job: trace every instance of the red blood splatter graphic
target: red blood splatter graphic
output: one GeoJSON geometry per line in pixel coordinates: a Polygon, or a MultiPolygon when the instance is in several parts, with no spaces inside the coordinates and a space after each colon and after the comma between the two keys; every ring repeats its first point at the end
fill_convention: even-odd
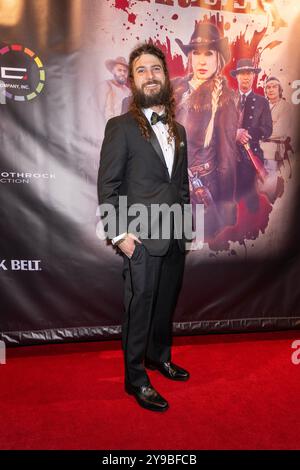
{"type": "Polygon", "coordinates": [[[133,23],[131,24],[135,24],[136,16],[135,14],[131,13],[128,15],[128,22],[133,23]]]}
{"type": "Polygon", "coordinates": [[[115,8],[118,9],[125,11],[128,15],[128,22],[134,24],[135,24],[135,22],[137,17],[138,16],[131,12],[130,14],[128,11],[130,8],[129,0],[115,0],[115,8]]]}
{"type": "Polygon", "coordinates": [[[178,19],[178,15],[176,14],[175,14],[170,18],[173,20],[177,20],[178,19]]]}
{"type": "Polygon", "coordinates": [[[257,212],[253,213],[249,211],[243,199],[238,203],[237,221],[236,225],[227,227],[213,240],[209,241],[209,247],[214,250],[229,250],[229,241],[243,243],[245,239],[255,239],[259,236],[259,232],[264,233],[269,221],[269,215],[272,210],[272,206],[266,196],[260,193],[259,198],[259,208],[257,212]]]}
{"type": "Polygon", "coordinates": [[[115,8],[120,9],[121,9],[127,12],[127,8],[129,8],[129,0],[115,0],[115,8]]]}
{"type": "Polygon", "coordinates": [[[163,51],[165,55],[167,60],[170,77],[174,77],[181,76],[185,74],[185,65],[184,67],[182,56],[177,54],[173,55],[172,56],[171,47],[171,42],[169,38],[167,36],[166,40],[166,44],[162,43],[158,40],[154,41],[150,39],[149,38],[149,42],[151,42],[161,49],[163,51]]]}

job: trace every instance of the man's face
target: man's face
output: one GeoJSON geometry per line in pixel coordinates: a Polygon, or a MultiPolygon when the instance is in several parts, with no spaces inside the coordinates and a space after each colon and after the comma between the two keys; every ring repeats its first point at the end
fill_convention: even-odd
{"type": "Polygon", "coordinates": [[[217,69],[217,52],[214,50],[197,49],[190,52],[191,56],[193,73],[193,79],[204,81],[212,77],[215,73],[217,69]]]}
{"type": "Polygon", "coordinates": [[[274,80],[270,80],[266,85],[265,90],[267,98],[270,102],[277,102],[280,98],[280,87],[278,81],[274,80]]]}
{"type": "Polygon", "coordinates": [[[118,84],[122,85],[126,83],[128,74],[128,70],[127,67],[120,64],[116,64],[113,69],[113,75],[115,80],[118,84]]]}
{"type": "Polygon", "coordinates": [[[252,89],[253,84],[255,75],[254,72],[250,71],[245,71],[237,74],[237,79],[239,87],[239,90],[244,93],[246,93],[252,89]]]}
{"type": "Polygon", "coordinates": [[[141,54],[133,63],[133,79],[136,90],[140,96],[149,105],[148,107],[161,104],[161,95],[165,89],[166,77],[163,69],[163,65],[159,58],[151,54],[141,54]]]}

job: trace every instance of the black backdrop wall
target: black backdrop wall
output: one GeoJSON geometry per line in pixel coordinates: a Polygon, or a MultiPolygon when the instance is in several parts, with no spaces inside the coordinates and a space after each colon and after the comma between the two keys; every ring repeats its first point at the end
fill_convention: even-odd
{"type": "Polygon", "coordinates": [[[278,114],[283,123],[290,121],[287,133],[282,133],[292,147],[284,147],[284,159],[277,174],[279,190],[273,200],[268,199],[266,191],[261,189],[259,210],[253,214],[248,211],[242,199],[239,203],[237,223],[187,253],[184,283],[174,318],[174,329],[177,334],[193,334],[207,332],[294,328],[300,327],[299,176],[297,133],[299,90],[299,23],[300,5],[296,0],[219,2],[182,0],[174,1],[14,0],[0,3],[0,140],[0,192],[1,230],[0,269],[1,297],[0,338],[9,344],[29,344],[56,341],[72,341],[119,337],[122,314],[122,260],[115,251],[97,236],[98,227],[96,181],[101,145],[106,119],[121,112],[122,99],[130,93],[126,83],[114,94],[112,82],[115,59],[121,56],[127,61],[130,51],[139,41],[152,40],[166,52],[172,80],[189,73],[186,57],[175,40],[188,44],[197,21],[214,23],[229,41],[231,57],[223,72],[231,89],[236,92],[237,83],[230,73],[241,57],[251,57],[261,70],[254,84],[256,93],[264,95],[265,79],[273,74],[280,79],[288,109],[278,114]]]}

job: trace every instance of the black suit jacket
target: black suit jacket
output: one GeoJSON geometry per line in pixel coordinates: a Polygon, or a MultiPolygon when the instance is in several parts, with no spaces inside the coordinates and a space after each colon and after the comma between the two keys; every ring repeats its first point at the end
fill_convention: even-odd
{"type": "MultiPolygon", "coordinates": [[[[127,228],[133,220],[137,220],[137,214],[131,212],[135,204],[142,204],[148,209],[148,231],[145,224],[140,223],[140,238],[151,255],[163,256],[168,250],[170,239],[164,239],[160,234],[158,239],[151,238],[155,229],[160,230],[163,218],[160,214],[152,214],[150,207],[153,204],[165,204],[169,206],[179,203],[182,213],[184,204],[189,204],[189,186],[187,170],[187,146],[185,128],[176,122],[180,138],[180,144],[178,149],[175,153],[172,173],[170,178],[163,153],[152,127],[149,125],[151,135],[149,142],[142,136],[137,123],[130,112],[113,118],[107,122],[104,140],[102,145],[98,181],[98,192],[99,204],[108,203],[114,205],[119,221],[123,222],[123,226],[117,223],[115,233],[108,233],[108,239],[125,231],[130,231],[139,235],[132,227],[127,228]],[[119,208],[119,196],[127,196],[127,207],[119,208]]],[[[184,252],[186,239],[178,239],[180,249],[184,252]]]]}
{"type": "MultiPolygon", "coordinates": [[[[249,142],[251,148],[256,155],[263,159],[263,152],[260,146],[260,140],[263,140],[271,136],[273,126],[271,113],[269,103],[266,98],[251,91],[251,92],[247,97],[245,104],[243,119],[242,124],[242,128],[247,129],[252,138],[249,142]]],[[[244,149],[240,147],[243,153],[244,149]]]]}

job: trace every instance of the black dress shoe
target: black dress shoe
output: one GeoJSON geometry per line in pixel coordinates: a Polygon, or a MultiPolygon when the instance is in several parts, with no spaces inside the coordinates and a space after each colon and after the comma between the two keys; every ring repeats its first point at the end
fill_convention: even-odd
{"type": "Polygon", "coordinates": [[[145,359],[145,367],[151,370],[157,370],[163,374],[166,377],[173,380],[182,381],[188,380],[190,375],[189,372],[171,362],[165,362],[159,363],[152,361],[148,359],[145,359]]]}
{"type": "Polygon", "coordinates": [[[167,410],[169,406],[167,401],[153,388],[151,384],[147,385],[139,386],[137,387],[132,385],[125,381],[125,390],[128,394],[133,395],[139,404],[142,407],[152,411],[157,411],[162,412],[167,410]]]}

